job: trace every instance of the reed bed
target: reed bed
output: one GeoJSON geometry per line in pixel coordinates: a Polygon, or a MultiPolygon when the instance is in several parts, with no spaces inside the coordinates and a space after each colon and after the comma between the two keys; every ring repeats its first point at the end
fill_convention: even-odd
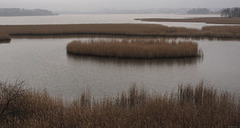
{"type": "Polygon", "coordinates": [[[74,54],[88,56],[112,57],[123,58],[136,58],[143,59],[164,58],[173,58],[194,57],[198,57],[202,55],[201,53],[202,53],[198,48],[198,44],[194,42],[190,41],[183,41],[175,42],[177,41],[156,40],[151,39],[149,40],[143,39],[129,40],[131,39],[117,40],[113,39],[109,41],[103,40],[99,40],[95,41],[93,40],[87,43],[82,41],[73,41],[67,45],[67,52],[71,54],[74,54]]]}
{"type": "Polygon", "coordinates": [[[18,25],[0,26],[0,32],[5,32],[11,35],[72,35],[77,34],[77,35],[81,34],[88,35],[107,35],[138,36],[174,36],[176,37],[181,36],[188,35],[199,30],[195,29],[191,29],[174,27],[169,27],[161,25],[145,24],[73,24],[71,25],[18,25]]]}
{"type": "MultiPolygon", "coordinates": [[[[75,24],[69,25],[6,25],[0,26],[0,33],[6,33],[12,36],[43,36],[56,35],[60,36],[65,35],[104,35],[121,36],[125,36],[158,37],[172,37],[207,38],[219,38],[219,39],[223,38],[223,39],[227,38],[240,39],[240,37],[235,31],[231,31],[232,27],[231,26],[227,26],[221,27],[220,26],[216,27],[217,31],[216,33],[215,30],[211,31],[211,27],[205,27],[205,29],[200,30],[181,27],[169,27],[161,25],[151,24],[75,24]],[[221,33],[223,34],[217,34],[219,33],[217,32],[221,33]],[[206,28],[208,28],[207,32],[206,28]]],[[[240,26],[233,26],[238,30],[239,30],[240,26]]],[[[240,32],[238,31],[237,31],[238,34],[240,32]]]]}
{"type": "Polygon", "coordinates": [[[212,37],[214,35],[220,37],[222,37],[226,39],[229,38],[240,37],[240,26],[236,27],[238,26],[227,26],[229,27],[223,26],[209,26],[207,27],[203,27],[202,30],[203,31],[205,32],[205,36],[212,37]]]}
{"type": "Polygon", "coordinates": [[[152,128],[157,127],[177,128],[190,127],[198,128],[207,127],[240,127],[240,107],[238,95],[229,92],[216,90],[201,82],[197,85],[195,87],[190,85],[184,86],[179,86],[178,92],[162,94],[149,94],[144,89],[140,89],[135,86],[131,87],[128,92],[124,92],[118,97],[110,97],[99,100],[94,100],[89,93],[83,93],[80,98],[73,101],[64,101],[60,98],[56,98],[50,97],[46,90],[44,91],[35,91],[24,88],[21,82],[13,86],[9,84],[3,83],[0,84],[0,128],[18,127],[31,128],[47,127],[68,128],[73,127],[94,128],[98,127],[111,128],[130,128],[128,127],[140,128],[147,127],[152,128]]]}
{"type": "Polygon", "coordinates": [[[4,34],[0,33],[0,42],[10,41],[11,40],[10,37],[6,34],[4,34]]]}
{"type": "Polygon", "coordinates": [[[200,22],[210,24],[240,24],[240,18],[235,18],[219,17],[205,17],[201,18],[192,18],[180,19],[176,19],[160,18],[151,18],[135,19],[138,20],[144,21],[157,22],[200,22]]]}

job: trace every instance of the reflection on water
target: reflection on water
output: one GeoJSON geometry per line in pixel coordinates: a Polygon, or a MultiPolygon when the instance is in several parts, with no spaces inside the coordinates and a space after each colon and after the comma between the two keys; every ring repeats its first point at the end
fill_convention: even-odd
{"type": "MultiPolygon", "coordinates": [[[[160,38],[154,37],[145,37],[133,36],[109,35],[96,35],[80,34],[82,35],[76,34],[77,35],[72,34],[74,35],[46,35],[28,36],[22,35],[12,36],[12,38],[17,39],[43,39],[41,40],[48,39],[72,39],[72,40],[68,42],[70,42],[74,40],[88,41],[101,39],[104,40],[116,40],[129,39],[142,40],[140,39],[149,40],[147,39],[151,40],[155,39],[155,40],[159,39],[157,40],[175,41],[191,41],[198,42],[203,40],[204,41],[217,41],[215,40],[222,41],[239,41],[240,39],[238,38],[216,38],[210,37],[206,38],[202,37],[170,37],[172,38],[166,37],[158,37],[160,38]]],[[[3,43],[10,43],[10,41],[3,41],[3,43]]]]}
{"type": "Polygon", "coordinates": [[[163,65],[173,66],[178,65],[191,65],[196,64],[202,61],[203,61],[203,57],[199,57],[195,58],[196,57],[190,58],[174,58],[166,59],[168,58],[158,59],[133,59],[115,58],[106,58],[102,57],[86,56],[80,56],[69,54],[67,54],[68,60],[73,62],[74,63],[78,63],[82,61],[87,61],[91,63],[96,63],[109,64],[113,64],[117,66],[131,65],[136,66],[140,66],[149,65],[147,66],[156,65],[160,66],[163,65]]]}

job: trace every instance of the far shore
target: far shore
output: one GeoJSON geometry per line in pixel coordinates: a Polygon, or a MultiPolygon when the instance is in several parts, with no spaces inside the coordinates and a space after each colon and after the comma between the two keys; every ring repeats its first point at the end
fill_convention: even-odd
{"type": "Polygon", "coordinates": [[[203,17],[201,18],[191,18],[181,19],[177,19],[161,18],[150,18],[134,19],[137,20],[143,21],[156,22],[198,22],[210,24],[236,24],[240,25],[240,18],[235,18],[219,17],[203,17]]]}

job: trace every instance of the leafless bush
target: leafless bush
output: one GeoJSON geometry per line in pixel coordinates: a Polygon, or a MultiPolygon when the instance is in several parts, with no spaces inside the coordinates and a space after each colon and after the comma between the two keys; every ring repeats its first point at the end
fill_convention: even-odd
{"type": "Polygon", "coordinates": [[[26,97],[24,97],[26,90],[24,87],[26,83],[27,82],[23,81],[16,80],[14,85],[13,83],[13,85],[6,82],[0,82],[0,122],[8,120],[10,116],[18,116],[23,114],[21,109],[22,108],[18,107],[24,104],[23,102],[19,102],[20,99],[24,99],[26,97]]]}

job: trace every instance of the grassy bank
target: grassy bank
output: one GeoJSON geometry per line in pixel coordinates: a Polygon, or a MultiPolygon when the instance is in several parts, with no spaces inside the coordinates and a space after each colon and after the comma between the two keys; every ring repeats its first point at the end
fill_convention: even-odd
{"type": "Polygon", "coordinates": [[[228,92],[222,91],[218,91],[212,88],[205,86],[201,83],[195,87],[191,86],[179,86],[178,92],[164,95],[157,94],[153,95],[149,94],[142,89],[138,89],[134,86],[126,93],[122,93],[119,97],[115,98],[111,97],[100,100],[93,100],[89,94],[82,94],[81,98],[73,101],[64,102],[61,98],[53,98],[45,91],[41,92],[33,91],[26,89],[21,85],[25,84],[21,82],[13,86],[9,85],[5,83],[1,83],[0,90],[0,128],[19,127],[29,128],[46,127],[56,127],[60,128],[73,127],[84,127],[94,128],[98,127],[111,128],[123,128],[132,127],[136,128],[149,127],[165,127],[169,128],[184,127],[219,127],[240,126],[240,106],[238,103],[239,97],[228,92]]]}
{"type": "Polygon", "coordinates": [[[151,18],[135,19],[138,20],[144,21],[157,22],[198,22],[210,24],[239,24],[240,26],[240,18],[234,18],[218,17],[205,17],[203,18],[192,18],[180,19],[176,19],[160,18],[151,18]]]}
{"type": "Polygon", "coordinates": [[[87,35],[107,35],[138,36],[174,36],[176,37],[181,36],[188,35],[198,30],[193,29],[168,27],[160,25],[142,24],[74,24],[70,25],[16,25],[4,26],[0,26],[0,32],[4,32],[9,34],[12,35],[75,35],[73,34],[80,35],[78,34],[87,35]]]}
{"type": "Polygon", "coordinates": [[[4,34],[0,33],[0,43],[3,42],[10,41],[11,39],[9,38],[11,37],[6,34],[4,34]]]}
{"type": "Polygon", "coordinates": [[[200,30],[196,29],[192,29],[180,27],[169,27],[161,25],[147,24],[77,24],[73,25],[14,25],[0,26],[0,33],[6,33],[12,36],[43,36],[56,35],[60,36],[65,35],[104,35],[125,36],[158,37],[180,37],[203,38],[215,38],[224,39],[228,38],[235,39],[240,39],[240,26],[236,26],[232,27],[231,26],[217,27],[211,28],[213,27],[205,27],[205,29],[200,30]],[[234,28],[234,31],[231,29],[234,28]]]}
{"type": "Polygon", "coordinates": [[[142,39],[132,40],[128,39],[122,40],[114,40],[114,39],[109,41],[103,40],[93,41],[87,42],[89,43],[78,41],[74,41],[68,44],[67,47],[67,52],[73,54],[83,55],[88,56],[112,57],[125,58],[139,58],[143,59],[162,58],[173,58],[192,57],[196,57],[201,56],[201,52],[198,48],[198,44],[190,41],[180,42],[182,41],[178,42],[173,41],[171,42],[164,40],[147,40],[142,39]]]}

